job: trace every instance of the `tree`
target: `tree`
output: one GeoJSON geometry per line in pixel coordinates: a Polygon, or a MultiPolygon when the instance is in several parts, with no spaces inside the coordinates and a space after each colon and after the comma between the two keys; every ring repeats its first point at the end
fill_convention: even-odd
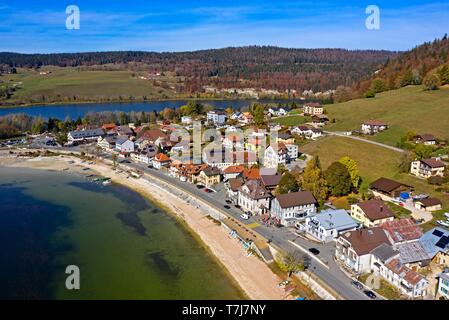
{"type": "Polygon", "coordinates": [[[282,176],[278,185],[276,189],[276,194],[286,194],[291,192],[295,192],[299,191],[299,185],[294,175],[287,171],[282,176]]]}
{"type": "Polygon", "coordinates": [[[400,161],[398,165],[398,169],[400,173],[408,173],[410,170],[410,165],[414,158],[412,153],[408,152],[404,152],[401,156],[400,161]]]}
{"type": "Polygon", "coordinates": [[[442,85],[438,76],[434,74],[429,74],[424,78],[423,83],[424,90],[429,90],[427,91],[433,90],[437,90],[442,85]]]}
{"type": "Polygon", "coordinates": [[[336,89],[336,90],[333,97],[335,102],[338,103],[349,101],[352,97],[352,92],[351,88],[342,86],[338,86],[336,89]]]}
{"type": "Polygon", "coordinates": [[[328,186],[332,195],[339,196],[347,195],[351,190],[352,183],[350,174],[348,170],[345,165],[339,162],[333,162],[325,172],[324,176],[328,184],[328,186]]]}
{"type": "Polygon", "coordinates": [[[415,153],[417,158],[420,159],[425,159],[430,158],[433,152],[433,150],[432,146],[430,146],[422,144],[418,144],[415,149],[415,153]]]}
{"type": "Polygon", "coordinates": [[[304,270],[304,262],[303,258],[298,258],[294,253],[290,252],[285,255],[279,254],[277,257],[276,261],[280,270],[288,273],[288,277],[291,277],[292,273],[304,270]]]}
{"type": "Polygon", "coordinates": [[[67,134],[63,132],[60,132],[55,135],[55,140],[59,145],[64,146],[67,142],[68,141],[67,138],[67,134]]]}
{"type": "Polygon", "coordinates": [[[32,125],[31,130],[33,134],[38,134],[42,133],[45,129],[45,122],[43,118],[41,117],[37,117],[33,119],[33,121],[32,125]]]}
{"type": "Polygon", "coordinates": [[[360,182],[360,178],[358,166],[356,161],[347,156],[345,156],[338,161],[343,164],[347,169],[350,175],[352,183],[353,188],[358,188],[360,182]]]}
{"type": "Polygon", "coordinates": [[[375,78],[377,79],[374,79],[371,85],[370,90],[372,90],[374,93],[375,94],[383,92],[387,90],[388,88],[388,87],[384,80],[380,78],[375,78]]]}
{"type": "Polygon", "coordinates": [[[263,105],[258,104],[254,104],[256,105],[253,105],[251,112],[254,118],[254,122],[256,126],[259,126],[264,124],[264,109],[263,105]]]}
{"type": "Polygon", "coordinates": [[[444,66],[440,68],[437,72],[439,79],[441,83],[441,85],[444,85],[449,84],[449,67],[448,65],[444,65],[444,66]]]}
{"type": "Polygon", "coordinates": [[[113,168],[115,169],[117,165],[118,155],[115,153],[113,153],[111,157],[112,157],[113,164],[113,168]]]}
{"type": "Polygon", "coordinates": [[[309,161],[306,166],[302,179],[302,187],[307,190],[309,190],[320,203],[322,203],[326,200],[328,191],[326,179],[325,181],[321,168],[321,167],[318,155],[309,161]]]}

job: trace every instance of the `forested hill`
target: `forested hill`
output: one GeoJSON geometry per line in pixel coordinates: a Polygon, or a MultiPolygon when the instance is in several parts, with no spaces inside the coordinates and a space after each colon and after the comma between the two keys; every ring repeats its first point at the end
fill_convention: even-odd
{"type": "Polygon", "coordinates": [[[142,64],[149,70],[170,71],[187,78],[185,84],[188,91],[193,92],[200,90],[203,85],[211,85],[219,88],[244,87],[250,87],[272,89],[283,91],[287,89],[322,91],[335,88],[340,85],[351,86],[363,80],[369,79],[375,71],[389,59],[394,58],[398,53],[388,51],[329,49],[291,49],[267,46],[251,46],[187,52],[165,53],[128,51],[120,52],[100,52],[56,54],[34,54],[0,53],[0,65],[8,65],[12,67],[23,67],[34,68],[51,65],[63,67],[71,67],[116,64],[126,67],[131,64],[142,64]]]}
{"type": "Polygon", "coordinates": [[[418,46],[409,51],[404,52],[394,57],[389,59],[369,81],[362,81],[358,86],[355,91],[360,93],[364,93],[370,95],[383,91],[395,89],[409,85],[417,85],[424,84],[426,78],[435,75],[438,79],[437,84],[442,85],[449,83],[449,78],[448,68],[441,70],[445,65],[449,65],[449,40],[446,34],[443,38],[428,42],[418,46]]]}

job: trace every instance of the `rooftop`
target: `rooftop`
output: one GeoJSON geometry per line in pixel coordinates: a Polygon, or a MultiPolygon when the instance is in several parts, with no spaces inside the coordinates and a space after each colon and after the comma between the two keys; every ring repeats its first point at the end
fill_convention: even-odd
{"type": "Polygon", "coordinates": [[[399,251],[394,250],[392,246],[386,243],[383,243],[371,251],[371,255],[372,254],[384,263],[390,259],[399,255],[399,251]]]}
{"type": "Polygon", "coordinates": [[[295,192],[284,194],[278,195],[276,198],[281,208],[289,208],[297,206],[307,205],[311,204],[315,204],[318,202],[310,191],[298,191],[300,192],[295,192]]]}
{"type": "Polygon", "coordinates": [[[336,229],[340,231],[352,229],[358,227],[358,223],[350,217],[346,210],[341,209],[339,210],[328,210],[322,211],[314,216],[311,220],[316,220],[320,225],[322,227],[326,230],[336,229]]]}
{"type": "Polygon", "coordinates": [[[368,228],[351,231],[345,233],[341,236],[349,242],[354,250],[359,256],[364,255],[370,253],[374,249],[383,243],[390,244],[385,232],[382,228],[378,227],[374,227],[372,228],[368,228]]]}
{"type": "Polygon", "coordinates": [[[412,188],[411,187],[399,182],[390,179],[384,178],[382,177],[375,181],[370,184],[370,188],[378,190],[384,192],[389,193],[403,186],[412,188]]]}
{"type": "Polygon", "coordinates": [[[368,201],[356,204],[363,210],[363,211],[368,218],[372,221],[379,220],[392,217],[394,216],[393,214],[388,207],[382,200],[374,199],[368,201]]]}
{"type": "Polygon", "coordinates": [[[433,158],[429,159],[423,159],[420,161],[433,168],[438,168],[445,167],[445,164],[441,161],[437,159],[433,158]]]}
{"type": "Polygon", "coordinates": [[[418,240],[422,235],[422,228],[418,225],[410,218],[404,219],[397,219],[383,223],[381,226],[387,233],[394,243],[407,241],[418,240]]]}
{"type": "Polygon", "coordinates": [[[412,285],[414,285],[418,284],[421,280],[425,279],[424,277],[410,269],[404,265],[403,265],[399,259],[394,259],[385,265],[389,270],[390,270],[399,276],[399,277],[412,285]]]}

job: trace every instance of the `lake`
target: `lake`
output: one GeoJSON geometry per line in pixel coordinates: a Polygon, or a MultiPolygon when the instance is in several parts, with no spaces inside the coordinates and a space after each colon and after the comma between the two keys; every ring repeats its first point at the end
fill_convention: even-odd
{"type": "Polygon", "coordinates": [[[80,174],[0,167],[0,193],[2,197],[0,204],[0,299],[241,299],[245,297],[231,279],[221,268],[218,263],[196,239],[172,217],[138,194],[125,187],[114,185],[106,187],[89,181],[80,174]],[[80,290],[68,290],[65,286],[66,277],[65,270],[68,265],[77,265],[80,270],[80,290]]]}
{"type": "MultiPolygon", "coordinates": [[[[143,111],[160,111],[167,107],[172,108],[178,108],[188,103],[188,101],[182,100],[173,100],[171,101],[154,101],[137,103],[102,103],[80,104],[48,105],[43,105],[27,107],[4,108],[0,108],[0,116],[13,113],[24,113],[33,116],[41,116],[44,118],[57,118],[63,120],[68,116],[72,119],[82,118],[87,112],[116,111],[120,111],[129,112],[134,111],[138,112],[143,111]]],[[[201,100],[200,103],[208,104],[218,109],[224,109],[230,107],[237,109],[242,109],[247,107],[255,100],[201,100]]],[[[305,101],[291,100],[260,100],[259,103],[291,103],[294,101],[301,104],[305,101]]]]}

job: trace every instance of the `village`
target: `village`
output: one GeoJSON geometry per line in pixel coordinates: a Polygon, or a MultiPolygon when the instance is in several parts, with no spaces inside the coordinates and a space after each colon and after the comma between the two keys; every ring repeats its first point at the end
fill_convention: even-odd
{"type": "MultiPolygon", "coordinates": [[[[99,154],[112,160],[114,165],[125,164],[135,165],[137,173],[147,171],[179,181],[177,185],[195,189],[221,205],[221,209],[227,211],[235,223],[245,228],[233,231],[259,253],[264,261],[269,262],[277,258],[247,235],[260,232],[267,239],[278,239],[279,243],[294,241],[299,251],[329,269],[329,264],[335,264],[348,279],[353,287],[372,299],[382,297],[386,286],[402,299],[430,299],[449,298],[449,212],[430,229],[421,227],[433,219],[432,213],[444,209],[441,200],[426,194],[416,194],[413,186],[382,177],[370,182],[368,192],[359,194],[348,210],[334,206],[329,197],[357,192],[359,178],[346,168],[358,165],[351,159],[343,159],[335,165],[335,172],[325,171],[325,176],[316,157],[301,153],[301,141],[320,139],[327,134],[325,127],[330,120],[323,105],[314,102],[305,104],[300,110],[303,117],[307,117],[311,121],[297,126],[286,126],[271,120],[289,115],[293,111],[286,108],[268,108],[262,113],[267,126],[256,126],[254,113],[237,111],[230,114],[222,110],[210,110],[204,115],[184,116],[176,123],[160,119],[156,125],[129,123],[125,125],[106,123],[99,127],[80,126],[75,130],[68,133],[65,149],[77,149],[87,154],[99,154]],[[195,153],[194,129],[197,124],[215,133],[203,135],[215,137],[209,141],[203,138],[200,142],[200,153],[195,153]],[[188,141],[179,134],[180,130],[188,133],[188,141]],[[327,185],[324,195],[320,181],[327,185]],[[349,186],[339,181],[349,179],[349,186]]],[[[409,174],[421,179],[436,180],[447,178],[446,163],[441,158],[415,159],[410,165],[409,174]]],[[[360,124],[360,130],[346,135],[369,136],[388,129],[388,124],[377,120],[368,120],[360,124]]],[[[413,136],[414,143],[427,145],[436,143],[436,138],[428,134],[413,136]]],[[[34,144],[41,142],[41,147],[54,148],[57,144],[48,136],[43,142],[36,137],[34,144]]]]}

